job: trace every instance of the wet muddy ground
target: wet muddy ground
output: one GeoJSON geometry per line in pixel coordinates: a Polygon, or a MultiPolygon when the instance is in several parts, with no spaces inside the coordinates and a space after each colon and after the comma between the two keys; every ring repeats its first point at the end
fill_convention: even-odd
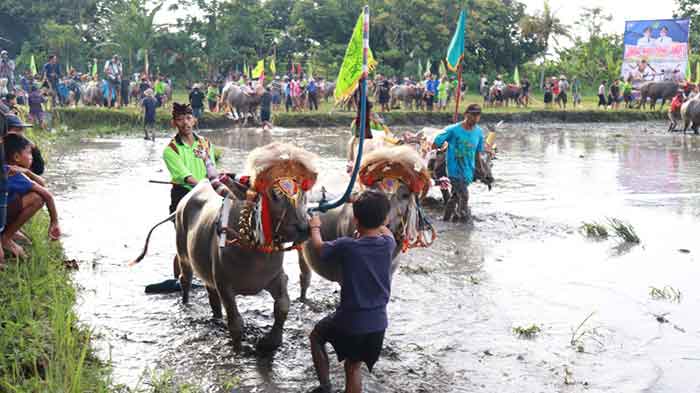
{"type": "MultiPolygon", "coordinates": [[[[403,256],[402,266],[394,278],[384,354],[364,386],[370,392],[700,392],[700,296],[699,275],[700,189],[700,138],[663,134],[663,123],[506,125],[496,140],[500,151],[493,170],[497,181],[491,193],[481,184],[471,188],[474,225],[441,223],[438,210],[431,210],[440,237],[431,249],[413,250],[403,256]],[[582,221],[604,221],[608,216],[629,220],[641,238],[641,245],[622,245],[616,240],[588,241],[579,231],[582,221]],[[652,299],[651,287],[670,286],[682,292],[679,301],[652,299]],[[517,337],[512,328],[536,325],[542,330],[531,339],[517,337]],[[591,312],[592,316],[578,331],[582,336],[572,345],[572,333],[591,312]]],[[[128,268],[125,263],[140,252],[148,227],[168,215],[169,186],[146,183],[148,179],[169,180],[160,156],[168,140],[162,136],[154,143],[131,137],[85,141],[56,146],[48,171],[57,195],[67,255],[81,262],[75,278],[81,290],[79,311],[82,321],[98,332],[100,356],[113,362],[116,382],[136,386],[145,369],[172,370],[178,381],[195,385],[206,391],[217,392],[238,377],[240,392],[304,392],[316,385],[306,337],[315,322],[333,310],[339,294],[337,285],[313,278],[307,305],[293,300],[282,346],[273,356],[258,356],[253,349],[254,341],[272,325],[272,300],[266,293],[238,299],[246,327],[243,352],[233,352],[224,323],[212,319],[204,290],[196,291],[189,306],[182,306],[179,294],[145,295],[143,286],[169,278],[174,250],[174,230],[170,225],[159,228],[152,239],[149,257],[137,267],[128,268]]],[[[252,130],[217,131],[206,135],[224,151],[222,167],[240,173],[247,152],[274,139],[293,143],[318,153],[323,159],[319,184],[335,192],[344,187],[346,129],[279,129],[267,136],[252,130]]],[[[289,252],[285,260],[291,298],[297,299],[299,292],[297,257],[289,252]]],[[[343,382],[341,366],[333,362],[333,381],[339,389],[343,382]]]]}

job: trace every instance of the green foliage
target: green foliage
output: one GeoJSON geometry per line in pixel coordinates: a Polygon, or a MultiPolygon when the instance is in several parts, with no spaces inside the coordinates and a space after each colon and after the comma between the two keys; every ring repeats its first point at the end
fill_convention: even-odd
{"type": "Polygon", "coordinates": [[[651,286],[649,294],[652,299],[659,300],[664,300],[672,302],[675,302],[679,303],[681,299],[681,291],[670,286],[666,286],[662,288],[659,288],[651,286]]]}
{"type": "Polygon", "coordinates": [[[609,218],[608,221],[615,235],[625,242],[637,244],[641,242],[634,228],[632,225],[619,219],[615,218],[609,218]]]}
{"type": "Polygon", "coordinates": [[[541,328],[535,324],[525,327],[521,326],[517,326],[513,328],[513,333],[520,338],[531,339],[541,332],[541,328]]]}
{"type": "Polygon", "coordinates": [[[675,0],[677,7],[676,11],[674,13],[674,18],[687,17],[691,18],[689,41],[689,51],[696,54],[700,52],[700,3],[696,0],[675,0]]]}
{"type": "Polygon", "coordinates": [[[63,255],[59,243],[50,243],[47,237],[48,220],[45,214],[40,214],[23,227],[32,242],[28,259],[17,261],[8,260],[6,269],[0,272],[0,297],[4,300],[0,304],[0,391],[8,392],[108,392],[108,368],[93,357],[90,345],[91,333],[78,324],[74,310],[75,294],[69,275],[63,267],[63,255]]]}
{"type": "Polygon", "coordinates": [[[607,239],[609,235],[607,229],[604,224],[602,224],[595,222],[589,222],[591,223],[584,222],[581,227],[581,231],[589,238],[602,239],[607,239]]]}

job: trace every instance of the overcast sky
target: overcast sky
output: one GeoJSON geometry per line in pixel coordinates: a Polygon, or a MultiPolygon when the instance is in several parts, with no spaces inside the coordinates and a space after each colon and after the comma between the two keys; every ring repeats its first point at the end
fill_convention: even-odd
{"type": "MultiPolygon", "coordinates": [[[[581,6],[592,7],[600,7],[613,16],[612,21],[603,27],[605,32],[622,34],[624,28],[624,20],[662,19],[672,18],[672,14],[676,3],[672,0],[587,0],[583,1],[571,0],[549,0],[550,6],[565,24],[573,25],[581,11],[581,6]]],[[[186,15],[186,10],[174,11],[167,11],[167,5],[178,2],[175,0],[167,0],[165,9],[157,15],[158,23],[174,23],[177,18],[186,15]]],[[[526,4],[529,13],[534,13],[542,9],[544,0],[518,0],[526,4]]]]}

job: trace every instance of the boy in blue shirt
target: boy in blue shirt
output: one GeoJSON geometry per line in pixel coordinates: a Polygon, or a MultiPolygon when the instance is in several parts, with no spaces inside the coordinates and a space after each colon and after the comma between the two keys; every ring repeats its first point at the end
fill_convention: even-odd
{"type": "Polygon", "coordinates": [[[339,361],[345,361],[346,393],[359,393],[362,389],[361,364],[365,363],[370,371],[380,356],[385,331],[388,325],[386,308],[390,295],[392,256],[397,244],[385,224],[390,208],[389,200],[384,193],[373,190],[362,192],[353,203],[354,220],[358,234],[356,238],[345,237],[329,242],[323,242],[321,235],[321,221],[317,215],[310,220],[312,246],[319,251],[323,263],[341,263],[342,269],[341,300],[336,312],[318,322],[310,335],[311,351],[320,386],[313,391],[319,393],[331,393],[331,386],[329,376],[329,360],[325,347],[325,343],[332,343],[339,361]]]}
{"type": "Polygon", "coordinates": [[[448,143],[447,156],[447,172],[452,188],[452,195],[447,203],[444,220],[449,222],[452,218],[462,221],[467,221],[471,219],[471,214],[468,205],[469,200],[468,185],[474,181],[476,154],[484,151],[484,138],[482,130],[477,124],[480,119],[481,109],[478,104],[470,104],[466,110],[464,121],[450,126],[434,139],[434,148],[439,148],[448,143]]]}
{"type": "Polygon", "coordinates": [[[61,235],[56,208],[52,194],[46,189],[44,179],[29,170],[32,163],[32,143],[22,135],[10,133],[3,138],[5,156],[7,163],[5,170],[8,174],[7,183],[8,200],[7,213],[7,224],[2,233],[2,247],[18,257],[26,257],[25,253],[21,246],[14,242],[15,237],[22,226],[45,204],[49,210],[50,222],[48,233],[50,239],[57,240],[61,235]]]}

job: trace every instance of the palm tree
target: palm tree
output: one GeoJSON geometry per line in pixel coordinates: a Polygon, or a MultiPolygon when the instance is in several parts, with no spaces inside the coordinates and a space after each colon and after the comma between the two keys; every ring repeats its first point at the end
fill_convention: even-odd
{"type": "Polygon", "coordinates": [[[149,76],[149,52],[153,47],[155,38],[161,26],[154,23],[155,16],[163,6],[163,2],[157,3],[152,9],[148,10],[146,6],[148,0],[125,0],[113,7],[112,16],[112,29],[109,34],[113,41],[120,44],[128,53],[129,63],[132,69],[134,65],[133,57],[136,52],[137,57],[142,57],[144,62],[144,72],[149,76]]]}
{"type": "MultiPolygon", "coordinates": [[[[543,9],[541,12],[534,15],[528,15],[523,18],[520,23],[520,27],[524,35],[531,35],[535,37],[538,43],[543,49],[542,62],[546,61],[552,41],[557,46],[559,46],[559,39],[563,37],[571,38],[569,31],[569,26],[563,23],[551,8],[548,0],[544,0],[543,9]]],[[[541,76],[540,86],[543,82],[543,73],[541,76]]]]}

